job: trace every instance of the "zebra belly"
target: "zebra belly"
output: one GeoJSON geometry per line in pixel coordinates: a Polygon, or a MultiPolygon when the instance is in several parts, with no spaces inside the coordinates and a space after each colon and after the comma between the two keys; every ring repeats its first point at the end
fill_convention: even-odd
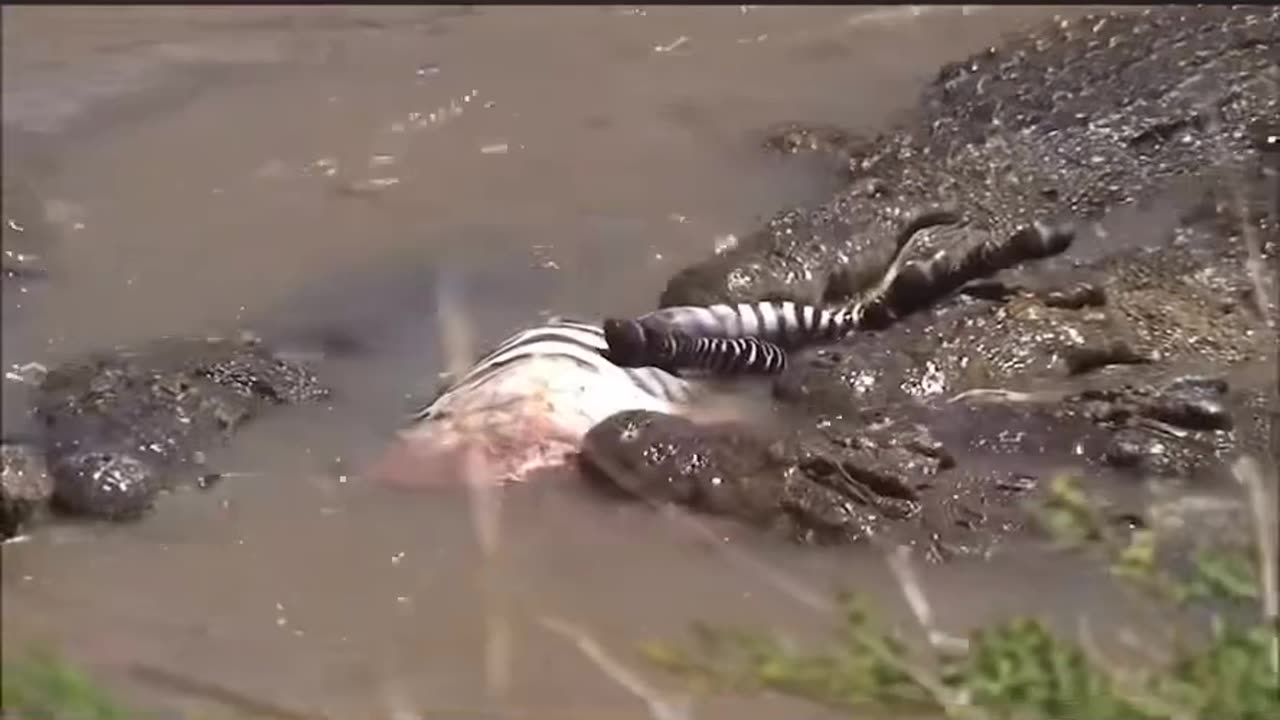
{"type": "Polygon", "coordinates": [[[520,482],[536,471],[565,465],[579,450],[587,430],[611,415],[624,410],[644,409],[667,413],[680,413],[684,404],[645,390],[633,371],[611,366],[589,366],[571,357],[556,355],[529,355],[490,372],[483,381],[444,393],[413,425],[403,430],[373,471],[372,478],[396,487],[421,488],[467,480],[466,474],[481,473],[483,481],[520,482]]]}

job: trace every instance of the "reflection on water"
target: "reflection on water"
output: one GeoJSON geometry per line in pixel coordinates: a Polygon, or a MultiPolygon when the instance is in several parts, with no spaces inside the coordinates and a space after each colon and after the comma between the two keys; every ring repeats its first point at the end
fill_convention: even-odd
{"type": "MultiPolygon", "coordinates": [[[[396,702],[438,709],[485,709],[482,570],[465,496],[401,496],[363,485],[358,470],[382,445],[413,396],[429,391],[439,368],[434,301],[437,282],[460,286],[480,345],[550,312],[586,316],[647,310],[672,271],[787,204],[815,202],[835,186],[829,165],[818,158],[769,157],[756,147],[765,128],[796,119],[872,130],[906,107],[939,66],[1050,13],[1046,10],[716,8],[80,8],[4,8],[5,177],[27,181],[42,201],[4,208],[48,223],[49,285],[5,297],[4,362],[51,361],[81,350],[165,334],[254,327],[302,352],[326,351],[319,368],[338,390],[331,404],[269,416],[210,460],[231,477],[211,490],[175,493],[148,521],[129,527],[58,526],[4,549],[4,648],[51,641],[156,703],[184,708],[199,701],[136,681],[130,663],[168,669],[299,711],[366,718],[396,702]]],[[[813,633],[826,627],[804,600],[840,586],[868,589],[896,608],[898,595],[877,552],[798,550],[714,524],[692,527],[644,508],[599,501],[567,475],[504,496],[500,567],[512,642],[511,706],[643,717],[644,707],[541,619],[569,618],[630,665],[636,641],[679,634],[693,618],[757,622],[813,633]]],[[[942,621],[963,624],[1036,599],[1016,592],[1035,572],[967,568],[939,571],[931,581],[950,596],[942,621]]],[[[777,717],[775,705],[727,703],[698,716],[777,717]]],[[[6,433],[20,426],[21,395],[6,387],[6,433]]],[[[1055,601],[1065,608],[1099,600],[1082,597],[1068,577],[1055,601]]]]}

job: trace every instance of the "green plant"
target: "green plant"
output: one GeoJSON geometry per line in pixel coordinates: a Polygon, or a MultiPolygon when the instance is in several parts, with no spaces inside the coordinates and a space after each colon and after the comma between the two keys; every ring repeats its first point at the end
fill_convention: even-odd
{"type": "MultiPolygon", "coordinates": [[[[845,597],[840,631],[831,647],[818,651],[800,651],[768,634],[739,629],[697,628],[691,649],[667,643],[652,643],[643,650],[651,662],[685,678],[702,691],[748,693],[767,690],[856,713],[880,712],[893,717],[983,718],[993,720],[1254,720],[1280,717],[1280,675],[1276,666],[1280,624],[1265,612],[1261,621],[1238,621],[1215,612],[1207,641],[1195,644],[1178,642],[1167,662],[1146,668],[1124,669],[1104,663],[1084,642],[1060,638],[1035,619],[1019,618],[974,632],[963,650],[911,650],[894,631],[873,619],[860,599],[845,597]]],[[[1103,547],[1110,551],[1112,575],[1138,586],[1174,609],[1206,601],[1214,608],[1258,603],[1264,593],[1254,568],[1266,562],[1262,548],[1197,552],[1188,578],[1182,580],[1160,569],[1158,537],[1150,531],[1137,531],[1124,540],[1106,526],[1099,511],[1073,478],[1058,478],[1052,484],[1041,514],[1045,526],[1065,547],[1103,547]]]]}
{"type": "Polygon", "coordinates": [[[84,673],[51,653],[35,651],[20,660],[4,664],[0,678],[0,718],[8,720],[136,720],[139,716],[122,705],[84,673]]]}

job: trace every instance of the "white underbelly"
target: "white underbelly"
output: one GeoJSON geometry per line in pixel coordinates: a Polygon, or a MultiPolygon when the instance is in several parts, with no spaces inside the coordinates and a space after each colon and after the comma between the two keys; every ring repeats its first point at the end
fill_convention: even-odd
{"type": "Polygon", "coordinates": [[[588,429],[612,415],[625,410],[648,410],[676,414],[686,407],[642,390],[620,367],[590,368],[568,357],[550,355],[523,358],[495,370],[481,381],[447,391],[428,410],[424,418],[402,431],[395,445],[378,467],[380,479],[396,486],[417,487],[459,482],[463,472],[483,472],[487,481],[523,481],[531,472],[563,465],[575,456],[588,429]],[[469,465],[460,460],[469,456],[469,465]]]}

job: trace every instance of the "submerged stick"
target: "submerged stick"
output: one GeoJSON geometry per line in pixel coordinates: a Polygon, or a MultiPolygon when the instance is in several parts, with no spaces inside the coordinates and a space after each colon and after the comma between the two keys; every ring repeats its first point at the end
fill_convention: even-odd
{"type": "MultiPolygon", "coordinates": [[[[511,681],[511,653],[510,630],[501,570],[501,492],[485,474],[485,465],[479,447],[468,445],[461,450],[464,454],[462,468],[468,492],[473,527],[482,558],[481,579],[485,610],[485,684],[491,698],[501,703],[506,697],[511,681]]],[[[461,304],[456,302],[456,291],[443,275],[437,289],[437,310],[441,331],[441,344],[444,349],[448,371],[456,377],[462,377],[470,365],[474,344],[466,314],[461,304]]]]}
{"type": "Polygon", "coordinates": [[[207,680],[188,677],[163,668],[142,664],[133,664],[130,668],[130,673],[140,680],[158,687],[213,701],[241,713],[253,716],[276,718],[280,720],[324,720],[328,716],[312,712],[303,712],[283,707],[270,702],[251,697],[241,692],[218,685],[207,680]]]}
{"type": "Polygon", "coordinates": [[[607,676],[646,704],[653,720],[692,720],[693,714],[687,702],[675,704],[663,698],[661,694],[610,654],[583,629],[557,617],[543,616],[539,621],[546,629],[563,637],[573,643],[578,650],[607,676]]]}
{"type": "Polygon", "coordinates": [[[968,649],[968,643],[965,639],[948,634],[938,629],[927,595],[911,560],[911,547],[904,545],[900,545],[887,552],[887,564],[897,580],[907,602],[933,648],[962,652],[968,649]]]}
{"type": "MultiPolygon", "coordinates": [[[[1280,580],[1277,576],[1278,551],[1277,546],[1277,516],[1273,491],[1268,489],[1263,473],[1257,461],[1251,457],[1243,456],[1232,465],[1233,474],[1246,489],[1253,514],[1253,518],[1260,565],[1259,572],[1261,584],[1263,618],[1273,628],[1280,617],[1280,580]]],[[[1273,671],[1280,672],[1280,638],[1273,637],[1271,662],[1273,671]]]]}

